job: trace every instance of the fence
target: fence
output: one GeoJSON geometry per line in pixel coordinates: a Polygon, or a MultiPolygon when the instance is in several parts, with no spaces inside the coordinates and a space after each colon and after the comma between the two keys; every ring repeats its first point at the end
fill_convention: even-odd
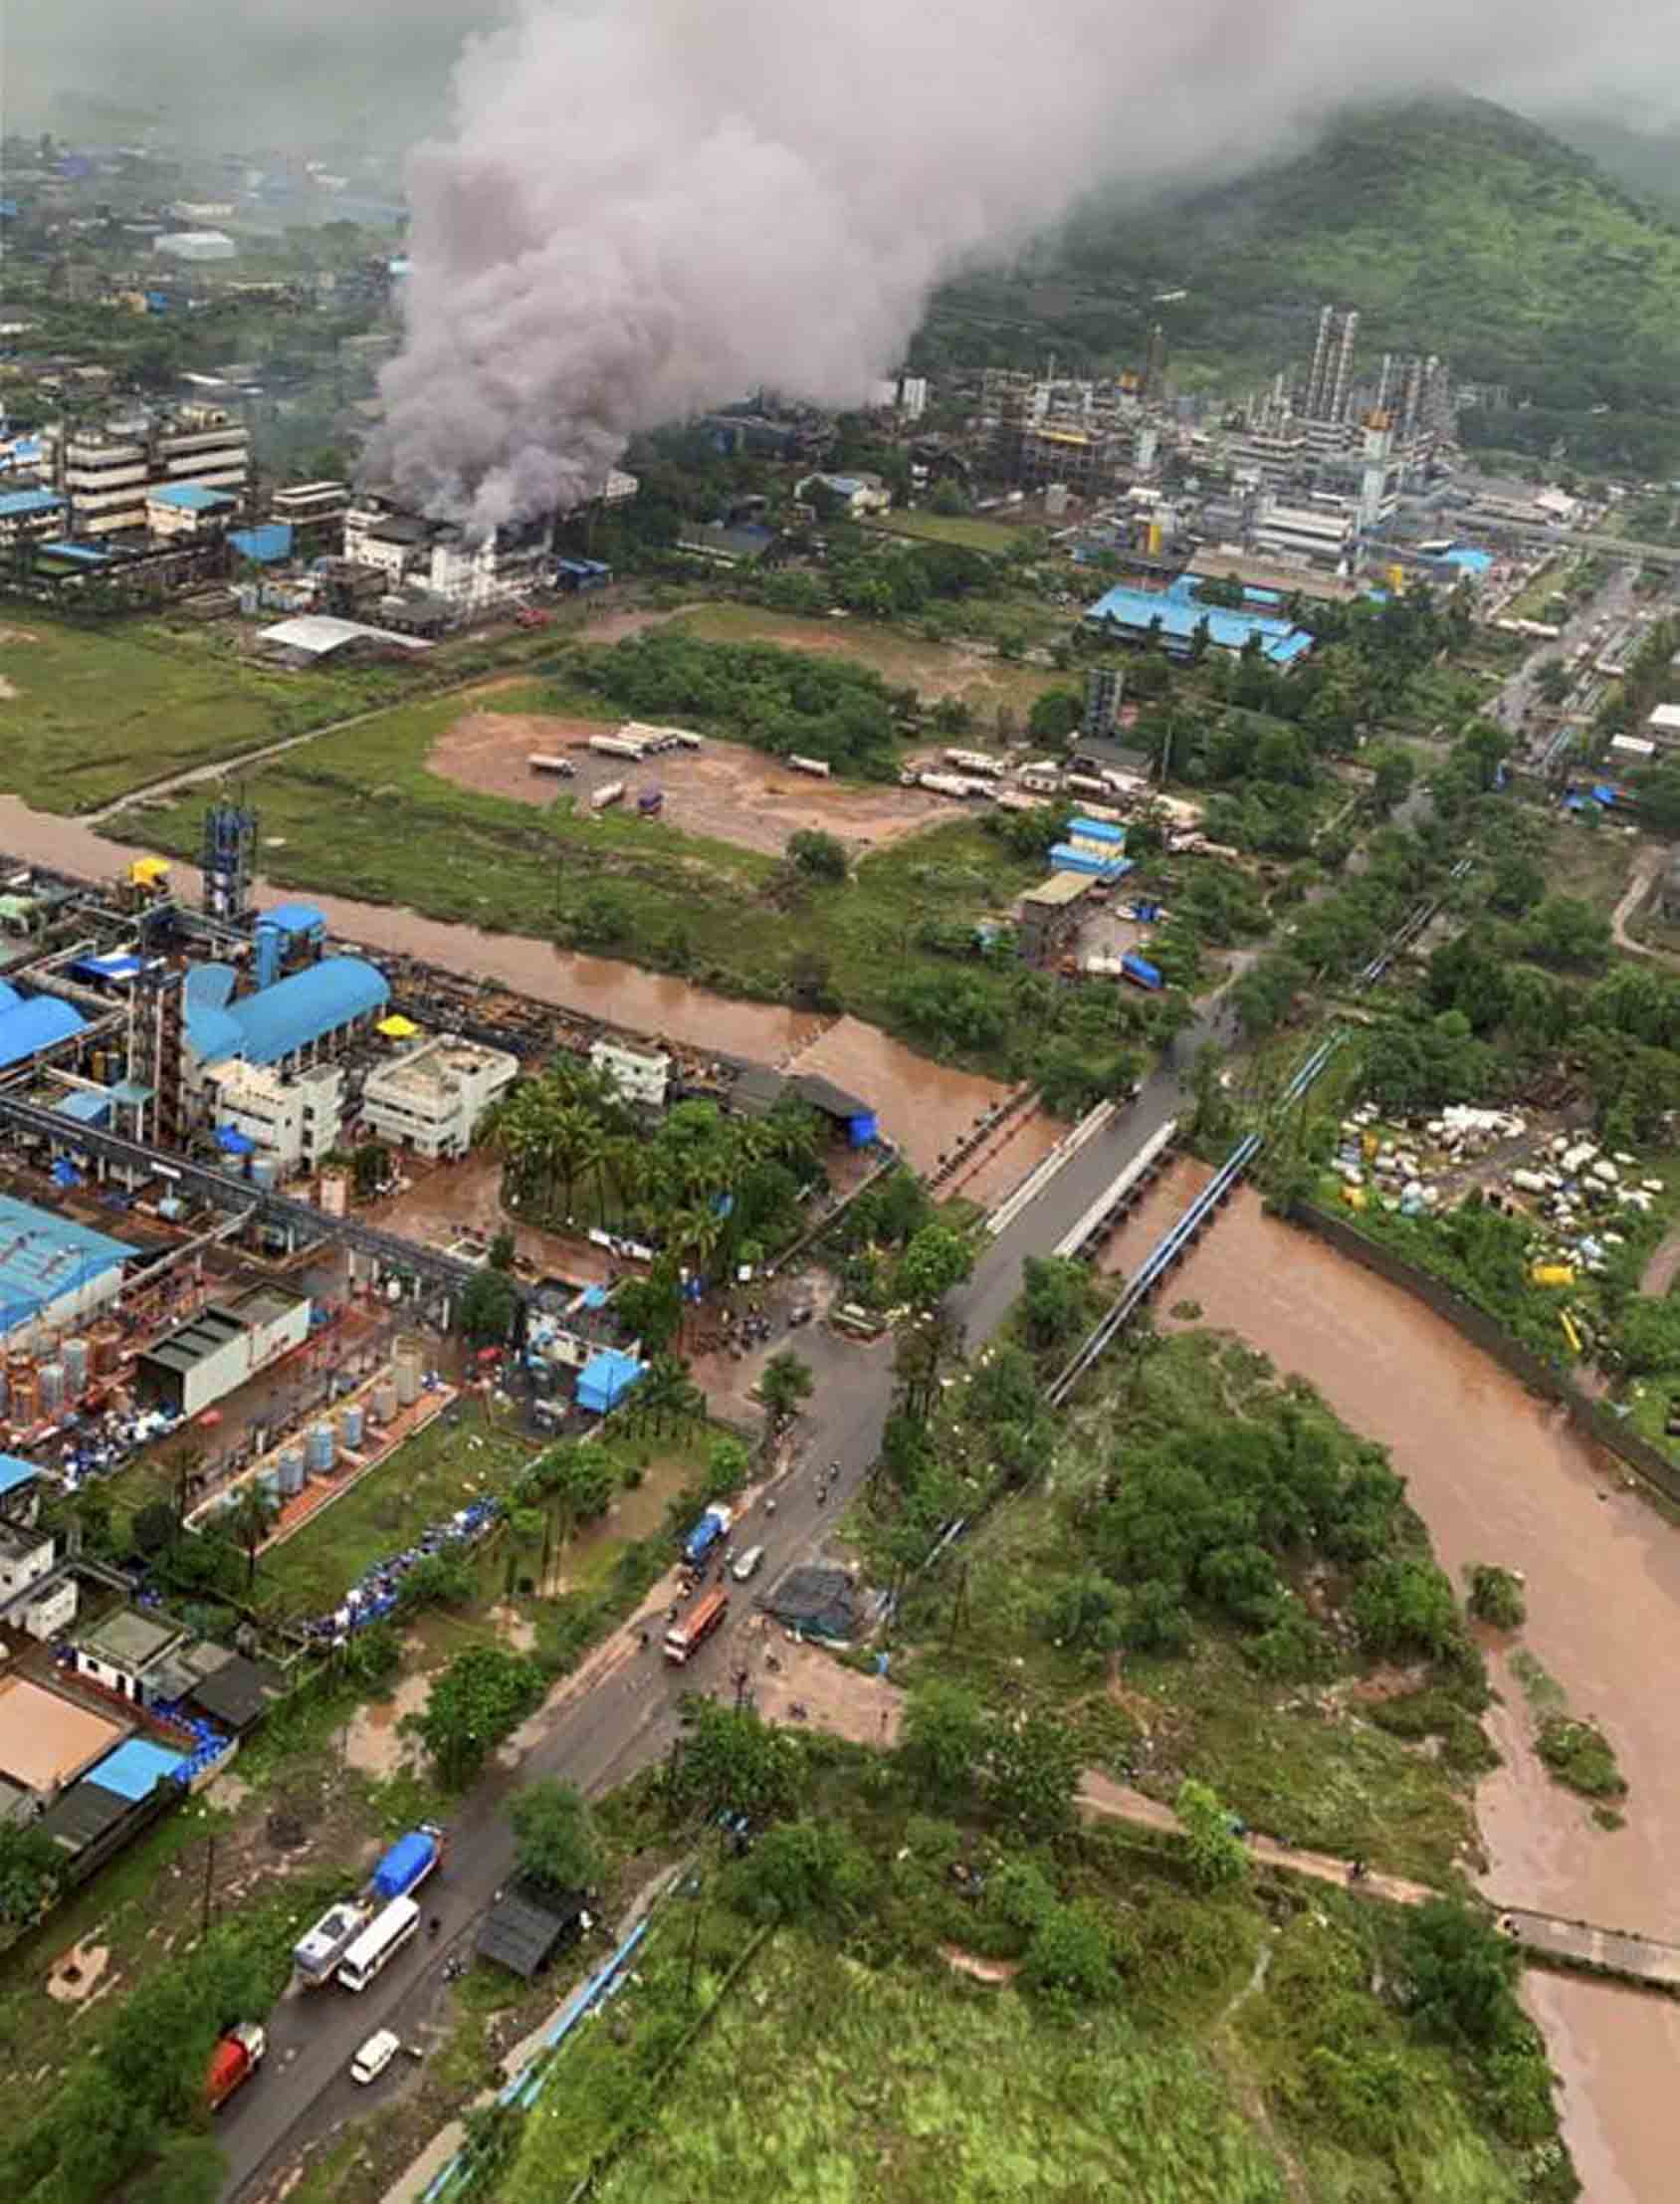
{"type": "Polygon", "coordinates": [[[1447,1321],[1535,1393],[1563,1408],[1575,1432],[1587,1441],[1603,1446],[1669,1499],[1680,1504],[1680,1466],[1584,1393],[1568,1377],[1511,1336],[1496,1319],[1440,1278],[1369,1236],[1348,1220],[1303,1201],[1288,1212],[1291,1219],[1377,1275],[1407,1291],[1447,1321]]]}

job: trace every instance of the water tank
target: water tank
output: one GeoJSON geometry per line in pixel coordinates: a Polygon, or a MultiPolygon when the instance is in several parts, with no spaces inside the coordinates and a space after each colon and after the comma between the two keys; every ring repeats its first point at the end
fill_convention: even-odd
{"type": "Polygon", "coordinates": [[[258,1153],[251,1158],[250,1175],[252,1183],[262,1191],[273,1191],[279,1183],[280,1173],[278,1160],[271,1155],[258,1153]]]}
{"type": "Polygon", "coordinates": [[[122,1333],[120,1325],[107,1319],[96,1324],[91,1335],[92,1364],[94,1373],[102,1378],[114,1373],[120,1360],[122,1333]]]}
{"type": "Polygon", "coordinates": [[[383,1382],[375,1388],[372,1398],[372,1413],[375,1420],[383,1424],[390,1424],[397,1416],[399,1404],[397,1389],[393,1382],[383,1382]]]}
{"type": "Polygon", "coordinates": [[[335,1456],[335,1440],[331,1424],[321,1422],[311,1427],[306,1439],[306,1456],[308,1471],[313,1475],[325,1475],[331,1471],[335,1456]]]}
{"type": "Polygon", "coordinates": [[[339,1423],[341,1442],[348,1451],[359,1451],[363,1437],[363,1407],[359,1402],[345,1405],[340,1414],[339,1423]]]}
{"type": "Polygon", "coordinates": [[[66,1390],[72,1398],[80,1397],[87,1389],[91,1372],[91,1360],[89,1344],[85,1339],[71,1338],[64,1342],[61,1358],[64,1368],[66,1390]]]}
{"type": "Polygon", "coordinates": [[[55,1420],[62,1414],[65,1403],[65,1372],[61,1362],[55,1360],[41,1365],[38,1372],[40,1413],[42,1419],[55,1420]]]}
{"type": "Polygon", "coordinates": [[[410,1407],[417,1401],[421,1390],[423,1364],[420,1355],[403,1344],[398,1349],[393,1365],[393,1374],[399,1407],[410,1407]]]}
{"type": "Polygon", "coordinates": [[[306,1468],[304,1450],[294,1446],[281,1450],[278,1459],[278,1478],[280,1491],[283,1497],[290,1498],[302,1490],[305,1482],[306,1468]]]}

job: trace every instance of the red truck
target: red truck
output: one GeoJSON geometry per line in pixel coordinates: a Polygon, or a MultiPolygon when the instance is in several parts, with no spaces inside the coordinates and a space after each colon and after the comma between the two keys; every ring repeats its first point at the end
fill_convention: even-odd
{"type": "Polygon", "coordinates": [[[267,2046],[266,2031],[259,2023],[238,2023],[217,2042],[211,2061],[206,2084],[208,2102],[212,2110],[219,2109],[254,2074],[266,2055],[267,2046]]]}
{"type": "Polygon", "coordinates": [[[664,1644],[665,1657],[674,1664],[685,1664],[710,1635],[722,1624],[729,1608],[729,1596],[722,1586],[715,1586],[701,1596],[690,1613],[668,1630],[664,1644]]]}

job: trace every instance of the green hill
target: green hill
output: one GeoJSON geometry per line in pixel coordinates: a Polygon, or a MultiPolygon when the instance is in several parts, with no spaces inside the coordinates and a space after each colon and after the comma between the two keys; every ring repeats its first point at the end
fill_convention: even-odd
{"type": "Polygon", "coordinates": [[[1560,434],[1587,463],[1661,467],[1680,439],[1680,232],[1574,148],[1497,106],[1465,101],[1348,116],[1309,152],[1193,195],[1142,206],[1112,196],[1088,203],[1064,232],[1012,271],[974,277],[942,293],[928,328],[929,348],[949,358],[1035,359],[1052,347],[1064,361],[1136,362],[1151,319],[1164,322],[1181,381],[1265,376],[1309,350],[1318,307],[1329,301],[1361,310],[1363,353],[1385,346],[1439,351],[1461,376],[1504,384],[1543,414],[1516,439],[1544,449],[1560,434]],[[1593,408],[1609,407],[1617,417],[1613,434],[1593,408]]]}

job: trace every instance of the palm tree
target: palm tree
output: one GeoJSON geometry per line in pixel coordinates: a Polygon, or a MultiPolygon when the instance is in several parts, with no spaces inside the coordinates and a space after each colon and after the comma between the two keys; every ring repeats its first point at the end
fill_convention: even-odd
{"type": "Polygon", "coordinates": [[[596,1164],[598,1189],[601,1195],[601,1210],[604,1216],[606,1191],[610,1187],[621,1212],[627,1215],[636,1210],[643,1189],[651,1176],[647,1163],[648,1151],[634,1138],[609,1134],[601,1140],[596,1164]]]}
{"type": "Polygon", "coordinates": [[[639,1428],[651,1424],[656,1431],[663,1432],[667,1420],[679,1420],[683,1412],[686,1390],[691,1387],[686,1365],[674,1355],[660,1354],[652,1358],[634,1389],[632,1400],[632,1415],[639,1428]]]}
{"type": "Polygon", "coordinates": [[[251,1478],[242,1487],[231,1509],[223,1519],[227,1531],[246,1553],[248,1568],[247,1595],[253,1586],[258,1552],[272,1528],[279,1512],[278,1504],[256,1478],[251,1478]]]}
{"type": "Polygon", "coordinates": [[[759,1398],[773,1419],[790,1418],[813,1391],[814,1379],[810,1368],[792,1349],[781,1349],[767,1361],[758,1383],[759,1398]]]}

